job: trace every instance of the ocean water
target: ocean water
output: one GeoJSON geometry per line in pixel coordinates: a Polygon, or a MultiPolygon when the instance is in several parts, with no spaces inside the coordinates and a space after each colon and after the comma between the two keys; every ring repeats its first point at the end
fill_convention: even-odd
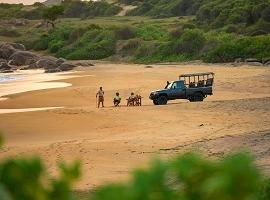
{"type": "Polygon", "coordinates": [[[10,75],[12,74],[0,74],[0,83],[3,83],[11,81],[18,80],[22,79],[24,77],[22,75],[14,74],[10,75]]]}

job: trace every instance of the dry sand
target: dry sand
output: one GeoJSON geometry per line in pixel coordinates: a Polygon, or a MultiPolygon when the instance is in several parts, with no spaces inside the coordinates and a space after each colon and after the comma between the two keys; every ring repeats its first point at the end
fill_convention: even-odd
{"type": "Polygon", "coordinates": [[[175,65],[165,66],[153,65],[153,68],[147,68],[143,65],[103,64],[97,64],[96,66],[71,74],[79,77],[69,78],[63,81],[73,85],[69,87],[41,90],[9,95],[7,100],[0,102],[0,109],[19,109],[53,107],[63,107],[58,109],[18,113],[0,114],[0,128],[3,132],[6,139],[5,148],[0,152],[0,157],[24,155],[40,154],[45,160],[50,172],[54,174],[56,170],[56,162],[62,160],[71,161],[75,159],[81,159],[83,167],[83,177],[77,187],[81,189],[88,189],[107,182],[125,180],[134,168],[145,166],[154,156],[169,157],[179,153],[193,149],[197,149],[212,157],[220,157],[232,150],[243,148],[248,148],[256,157],[258,165],[264,169],[265,173],[270,173],[270,151],[269,147],[270,123],[270,68],[249,66],[235,67],[220,65],[175,65]],[[216,73],[214,96],[208,97],[203,103],[191,103],[185,100],[179,100],[171,102],[166,106],[154,106],[148,98],[150,91],[164,87],[167,80],[175,80],[180,73],[212,71],[216,73]],[[143,97],[143,107],[125,107],[122,101],[122,107],[116,108],[112,107],[112,99],[116,91],[120,92],[123,100],[132,92],[140,93],[143,97]],[[105,109],[96,109],[95,93],[101,84],[105,90],[105,109]]]}

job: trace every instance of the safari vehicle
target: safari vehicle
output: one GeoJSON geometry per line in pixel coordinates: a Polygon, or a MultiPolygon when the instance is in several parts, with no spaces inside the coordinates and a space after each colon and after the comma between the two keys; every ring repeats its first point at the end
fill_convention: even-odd
{"type": "Polygon", "coordinates": [[[214,73],[212,72],[207,72],[209,73],[204,73],[184,74],[179,76],[179,80],[174,81],[170,82],[167,82],[165,89],[155,91],[151,92],[150,96],[149,98],[154,101],[152,102],[156,105],[166,105],[169,100],[183,99],[187,99],[191,102],[195,102],[202,101],[209,95],[213,95],[214,73]]]}

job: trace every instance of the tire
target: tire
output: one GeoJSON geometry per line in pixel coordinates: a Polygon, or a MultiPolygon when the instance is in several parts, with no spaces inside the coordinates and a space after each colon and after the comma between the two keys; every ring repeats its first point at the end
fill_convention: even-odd
{"type": "Polygon", "coordinates": [[[195,93],[193,97],[194,102],[199,102],[204,100],[204,97],[202,93],[195,93]]]}
{"type": "Polygon", "coordinates": [[[155,105],[159,105],[158,104],[157,100],[153,100],[153,104],[155,105]]]}
{"type": "Polygon", "coordinates": [[[166,96],[160,96],[157,100],[158,105],[166,105],[168,100],[166,96]]]}

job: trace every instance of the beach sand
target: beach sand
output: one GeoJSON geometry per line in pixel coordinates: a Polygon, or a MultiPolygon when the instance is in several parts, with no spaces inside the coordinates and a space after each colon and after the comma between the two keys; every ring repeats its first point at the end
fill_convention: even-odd
{"type": "MultiPolygon", "coordinates": [[[[255,155],[258,166],[262,168],[264,172],[270,174],[270,152],[268,143],[270,132],[270,68],[247,66],[235,67],[223,65],[152,65],[154,68],[145,68],[145,65],[111,64],[97,63],[94,67],[86,68],[68,75],[61,75],[61,80],[53,79],[53,83],[58,81],[68,83],[68,87],[41,90],[14,94],[10,87],[0,89],[10,94],[7,100],[0,101],[0,109],[19,109],[57,107],[62,107],[57,109],[26,112],[0,114],[0,129],[3,133],[5,138],[5,148],[1,150],[0,157],[24,155],[41,155],[52,174],[56,173],[56,163],[62,160],[69,162],[78,158],[82,162],[83,176],[76,188],[86,190],[108,182],[127,180],[133,169],[147,166],[153,157],[158,156],[165,158],[194,149],[202,152],[206,155],[214,158],[218,158],[233,150],[247,148],[255,155]],[[168,80],[176,80],[181,73],[205,72],[212,71],[216,73],[214,95],[199,103],[191,103],[185,100],[172,101],[166,106],[154,106],[148,98],[150,91],[163,88],[168,80]],[[143,107],[125,107],[125,100],[131,92],[140,93],[143,97],[143,107]],[[105,89],[105,109],[97,109],[95,95],[100,85],[105,89]],[[112,107],[112,100],[116,91],[120,92],[122,99],[122,106],[118,108],[112,107]]],[[[38,78],[33,74],[33,82],[27,84],[23,81],[11,83],[16,87],[24,87],[26,92],[38,78]]],[[[56,75],[45,75],[49,77],[56,75]]]]}

